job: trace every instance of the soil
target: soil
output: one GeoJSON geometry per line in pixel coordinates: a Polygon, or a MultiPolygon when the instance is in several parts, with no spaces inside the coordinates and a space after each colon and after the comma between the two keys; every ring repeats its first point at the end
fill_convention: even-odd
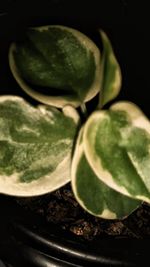
{"type": "Polygon", "coordinates": [[[130,215],[122,220],[107,220],[95,217],[89,214],[81,208],[75,199],[71,190],[70,184],[67,185],[58,190],[54,192],[40,197],[20,198],[15,199],[16,202],[24,208],[32,211],[46,218],[47,221],[60,225],[60,227],[77,235],[87,240],[92,240],[100,236],[113,236],[116,238],[136,238],[141,239],[150,236],[150,205],[144,203],[136,210],[130,215]]]}

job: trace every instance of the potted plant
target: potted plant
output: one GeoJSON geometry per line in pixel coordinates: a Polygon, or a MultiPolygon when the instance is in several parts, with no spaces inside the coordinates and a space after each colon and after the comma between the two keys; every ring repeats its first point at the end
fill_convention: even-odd
{"type": "MultiPolygon", "coordinates": [[[[57,182],[50,184],[44,181],[47,186],[43,187],[41,183],[34,187],[21,185],[20,192],[16,190],[16,186],[9,186],[10,181],[8,180],[6,189],[2,184],[1,192],[6,194],[28,196],[43,194],[58,189],[68,182],[68,169],[71,163],[72,188],[78,202],[89,212],[105,219],[101,221],[106,224],[106,219],[113,219],[126,216],[141,205],[141,200],[149,202],[149,195],[147,191],[147,173],[142,174],[148,165],[142,162],[141,153],[145,153],[148,142],[149,121],[143,114],[138,107],[128,102],[119,102],[102,111],[100,109],[118,95],[121,85],[121,71],[110,42],[106,34],[101,30],[101,43],[99,47],[102,52],[101,59],[97,48],[100,38],[95,32],[95,27],[100,27],[113,36],[117,31],[122,37],[115,39],[118,43],[118,59],[120,57],[123,80],[123,91],[128,84],[125,95],[120,95],[121,100],[126,95],[127,100],[133,101],[135,91],[129,87],[135,82],[133,69],[131,69],[133,78],[129,84],[130,70],[127,76],[127,81],[124,79],[128,62],[128,69],[133,60],[135,55],[131,49],[132,58],[127,59],[122,52],[128,51],[121,44],[129,35],[135,46],[135,40],[122,29],[129,31],[129,26],[121,24],[120,29],[114,24],[111,29],[111,21],[106,21],[96,13],[97,1],[95,3],[96,20],[89,21],[89,10],[92,6],[87,3],[88,8],[84,22],[74,12],[73,19],[69,17],[69,8],[66,12],[68,18],[63,19],[59,12],[59,7],[66,9],[65,2],[46,4],[58,9],[56,13],[48,13],[45,6],[41,11],[40,15],[32,10],[28,17],[15,17],[15,10],[1,19],[5,20],[5,31],[3,60],[4,77],[1,83],[4,87],[2,95],[10,94],[20,96],[31,102],[31,98],[21,91],[21,86],[29,95],[45,103],[49,98],[49,104],[63,109],[63,113],[54,108],[41,106],[38,109],[32,106],[38,102],[32,100],[32,105],[17,97],[1,97],[1,102],[6,110],[9,121],[7,125],[11,128],[11,132],[19,143],[15,151],[19,153],[14,162],[18,169],[34,162],[33,167],[22,173],[20,179],[29,184],[32,178],[37,179],[42,175],[52,172],[52,177],[58,178],[57,182]],[[57,88],[57,94],[50,97],[41,97],[46,94],[41,93],[40,73],[29,68],[27,58],[23,51],[28,51],[28,42],[24,41],[25,27],[47,25],[65,24],[70,27],[51,26],[44,28],[45,38],[53,32],[51,43],[58,32],[62,34],[66,31],[68,35],[67,41],[77,36],[83,46],[84,42],[88,51],[88,60],[84,66],[86,83],[91,84],[90,79],[93,73],[94,87],[86,86],[82,80],[83,74],[78,81],[73,78],[69,84],[72,89],[72,96],[66,90],[66,79],[61,78],[61,68],[58,74],[62,85],[60,89],[57,78],[53,79],[51,87],[57,88]],[[37,150],[30,149],[29,143],[25,149],[24,140],[38,140],[38,135],[42,141],[42,150],[39,145],[37,150]],[[42,162],[42,170],[34,169],[38,164],[41,150],[44,158],[42,162]],[[9,56],[10,69],[6,57],[11,41],[16,41],[17,46],[11,46],[9,56]],[[97,46],[90,40],[72,27],[83,30],[89,37],[93,38],[97,46]],[[22,153],[24,148],[32,158],[30,163],[26,158],[26,154],[22,153]],[[79,117],[74,107],[80,106],[80,102],[84,103],[78,109],[81,118],[79,123],[79,117]],[[125,183],[121,184],[116,180],[121,177],[125,178],[125,183]],[[90,54],[94,55],[94,62],[97,71],[93,70],[93,58],[90,54]],[[55,172],[54,163],[59,166],[57,174],[55,172]],[[70,163],[70,153],[73,147],[74,152],[70,163]],[[45,143],[49,143],[49,148],[44,151],[45,143]],[[60,147],[61,140],[68,140],[60,147]],[[53,162],[52,166],[46,165],[49,161],[53,162]],[[13,22],[10,30],[10,17],[13,22]],[[99,99],[99,90],[100,86],[102,90],[99,99]],[[78,89],[83,86],[83,93],[78,89]],[[45,127],[41,134],[40,127],[45,127]],[[62,134],[60,134],[60,124],[62,129],[62,134]],[[129,162],[127,155],[124,151],[128,152],[129,162]],[[22,39],[25,44],[22,47],[22,39]],[[12,76],[10,68],[16,80],[12,76]],[[18,127],[16,132],[14,125],[18,127]],[[55,149],[58,141],[58,149],[55,149]],[[52,132],[51,136],[46,133],[52,132]],[[88,106],[87,111],[84,105],[88,106]],[[63,92],[63,97],[59,97],[63,92]],[[67,106],[71,102],[72,106],[67,106]],[[50,146],[54,142],[55,146],[50,146]],[[60,177],[60,173],[65,174],[60,177]],[[90,101],[94,97],[94,101],[90,101]]],[[[8,262],[17,266],[24,265],[44,266],[44,264],[50,264],[56,266],[99,266],[99,264],[117,266],[135,266],[142,262],[146,259],[146,253],[145,240],[141,240],[125,238],[116,239],[103,236],[88,242],[60,229],[52,223],[47,224],[45,220],[31,210],[30,206],[39,205],[37,211],[42,213],[41,198],[30,199],[28,206],[28,200],[2,196],[1,200],[2,226],[1,257],[8,262]],[[18,206],[17,202],[28,207],[28,211],[18,206]]],[[[65,192],[72,192],[67,187],[58,191],[45,196],[42,201],[48,203],[53,203],[53,206],[50,210],[50,215],[55,205],[49,198],[53,197],[63,201],[66,196],[69,201],[74,201],[72,195],[68,197],[65,192]]],[[[29,34],[32,45],[31,52],[35,55],[37,40],[44,29],[39,27],[30,30],[29,34]]],[[[59,49],[53,53],[57,71],[59,68],[59,49]]],[[[7,150],[8,161],[11,156],[12,147],[8,148],[4,140],[1,149],[7,150]]],[[[13,166],[7,164],[5,170],[9,179],[13,172],[13,166]]],[[[78,57],[83,61],[84,51],[77,43],[79,53],[78,57]]],[[[76,43],[71,47],[65,46],[67,52],[71,49],[71,57],[76,43]]],[[[77,69],[77,77],[83,71],[81,63],[77,69]]],[[[109,220],[110,225],[119,227],[120,220],[115,224],[109,220]]],[[[127,7],[123,4],[119,6],[124,13],[127,7]]],[[[149,206],[145,204],[141,207],[149,211],[149,206]]],[[[79,8],[78,4],[74,4],[75,8],[79,8]]],[[[58,38],[61,46],[63,41],[58,38]]],[[[56,74],[52,72],[52,79],[56,74]]],[[[136,103],[140,105],[138,97],[136,103]]],[[[25,3],[24,8],[29,7],[25,3]]],[[[45,85],[47,90],[49,83],[45,85]]],[[[20,15],[22,9],[19,7],[20,15]]],[[[136,88],[140,86],[137,82],[136,88]]],[[[100,6],[105,10],[105,6],[100,6]]],[[[60,204],[59,213],[62,206],[60,204]]],[[[128,233],[129,237],[133,236],[128,233]]]]}

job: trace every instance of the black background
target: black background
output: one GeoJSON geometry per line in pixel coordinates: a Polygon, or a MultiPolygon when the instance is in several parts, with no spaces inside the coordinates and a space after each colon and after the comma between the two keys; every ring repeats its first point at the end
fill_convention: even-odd
{"type": "MultiPolygon", "coordinates": [[[[122,90],[117,100],[121,99],[133,101],[141,107],[150,118],[149,97],[150,84],[149,79],[150,75],[149,56],[150,52],[149,9],[145,1],[117,0],[96,0],[89,1],[82,0],[78,1],[66,0],[31,0],[29,1],[19,0],[13,1],[0,1],[0,95],[5,94],[15,94],[20,95],[31,101],[31,100],[19,87],[13,78],[8,65],[8,49],[11,41],[18,39],[22,35],[24,27],[29,26],[45,24],[60,24],[76,28],[83,32],[93,39],[100,46],[100,40],[97,29],[102,28],[108,35],[112,43],[116,55],[121,67],[123,79],[122,90]]],[[[31,254],[27,259],[26,254],[30,248],[25,247],[25,254],[20,245],[14,246],[14,242],[10,243],[11,236],[10,235],[14,229],[8,232],[8,224],[10,228],[16,220],[22,220],[26,225],[28,217],[30,226],[38,225],[40,234],[45,227],[40,226],[39,219],[33,219],[33,215],[27,216],[21,211],[11,205],[11,199],[0,196],[0,207],[2,218],[0,218],[0,256],[14,262],[18,260],[18,266],[29,266],[25,261],[31,257],[37,259],[31,254]],[[24,262],[21,258],[25,255],[24,262]],[[1,245],[4,241],[3,247],[1,245]]],[[[126,258],[126,262],[135,261],[144,264],[145,255],[148,248],[145,241],[140,240],[133,243],[127,240],[120,241],[120,243],[109,243],[108,239],[97,245],[92,246],[88,249],[84,243],[85,250],[90,252],[92,248],[99,249],[98,253],[99,257],[108,258],[110,263],[113,258],[118,259],[126,258]]],[[[59,242],[62,238],[68,240],[65,232],[65,237],[52,227],[48,232],[54,236],[59,242]]],[[[46,266],[46,262],[39,261],[39,265],[36,261],[35,266],[46,266]]],[[[15,232],[12,233],[12,240],[14,241],[15,232]]],[[[34,239],[38,239],[38,232],[34,239]]],[[[77,243],[79,249],[82,245],[77,243]]],[[[57,265],[56,266],[67,266],[69,265],[57,265]]],[[[80,250],[79,252],[79,262],[80,260],[80,250]]],[[[84,266],[92,266],[87,264],[84,266]]]]}
{"type": "Polygon", "coordinates": [[[121,92],[117,100],[120,99],[129,100],[134,102],[140,106],[148,116],[150,116],[149,101],[149,53],[150,49],[149,30],[148,22],[149,18],[149,8],[145,1],[113,0],[98,1],[94,0],[90,1],[81,0],[79,1],[59,0],[48,0],[36,1],[32,0],[28,1],[19,0],[15,1],[0,1],[0,13],[8,13],[0,16],[0,67],[1,71],[0,78],[0,90],[1,94],[6,94],[11,93],[26,96],[16,84],[11,75],[9,70],[7,58],[8,48],[11,41],[17,39],[22,34],[23,28],[29,25],[52,24],[60,24],[73,27],[85,33],[89,36],[100,46],[100,40],[97,29],[101,28],[107,33],[112,43],[116,55],[122,69],[123,83],[121,92]]]}

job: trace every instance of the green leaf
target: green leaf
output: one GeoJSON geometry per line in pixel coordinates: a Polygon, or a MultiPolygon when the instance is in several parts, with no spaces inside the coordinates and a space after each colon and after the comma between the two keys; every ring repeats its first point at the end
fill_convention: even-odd
{"type": "Polygon", "coordinates": [[[39,195],[55,190],[70,181],[70,165],[73,142],[76,132],[75,114],[76,112],[73,108],[68,106],[63,110],[66,115],[54,108],[42,105],[38,106],[37,108],[32,106],[21,98],[12,96],[1,96],[0,99],[0,192],[12,195],[28,196],[39,195]]]}
{"type": "Polygon", "coordinates": [[[100,31],[101,36],[103,45],[103,49],[101,63],[101,86],[100,101],[100,105],[101,107],[116,97],[119,93],[121,88],[121,84],[122,80],[120,67],[115,56],[111,43],[106,34],[102,31],[100,31]]]}
{"type": "Polygon", "coordinates": [[[85,126],[83,141],[85,154],[96,175],[106,184],[110,187],[127,196],[145,201],[150,202],[150,175],[149,177],[150,169],[150,123],[145,116],[136,105],[128,102],[120,102],[111,106],[110,110],[98,111],[92,114],[85,126]]]}
{"type": "Polygon", "coordinates": [[[9,61],[11,70],[16,80],[22,89],[32,97],[44,103],[59,107],[62,107],[66,104],[70,103],[76,106],[93,98],[100,90],[100,52],[96,45],[86,36],[77,30],[62,26],[42,26],[44,27],[31,28],[28,30],[23,41],[16,44],[11,44],[9,55],[9,61]]]}
{"type": "Polygon", "coordinates": [[[128,215],[139,206],[141,202],[139,200],[135,200],[123,195],[112,189],[108,186],[103,183],[96,175],[93,171],[88,162],[85,156],[84,150],[83,137],[82,139],[84,127],[80,132],[77,142],[72,164],[71,172],[71,176],[72,188],[75,196],[80,205],[88,212],[96,216],[101,217],[107,219],[113,219],[120,218],[124,217],[128,215]]]}

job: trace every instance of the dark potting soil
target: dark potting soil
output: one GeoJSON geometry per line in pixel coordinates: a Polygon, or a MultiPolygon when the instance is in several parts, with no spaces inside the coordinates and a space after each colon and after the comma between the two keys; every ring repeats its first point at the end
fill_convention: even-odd
{"type": "Polygon", "coordinates": [[[82,209],[79,205],[75,199],[71,190],[70,184],[67,185],[56,191],[52,193],[37,197],[21,198],[14,199],[16,202],[24,208],[39,214],[44,217],[48,222],[52,222],[59,225],[60,227],[77,235],[87,240],[92,240],[100,236],[113,236],[116,238],[124,237],[125,238],[129,238],[129,237],[141,239],[150,236],[150,205],[144,203],[136,210],[130,215],[122,220],[107,220],[92,216],[82,209]]]}

